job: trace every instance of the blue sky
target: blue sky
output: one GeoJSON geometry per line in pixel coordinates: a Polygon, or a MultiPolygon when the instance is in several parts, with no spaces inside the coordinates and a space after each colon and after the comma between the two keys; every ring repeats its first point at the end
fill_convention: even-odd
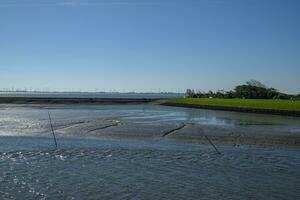
{"type": "Polygon", "coordinates": [[[43,0],[0,0],[0,88],[20,88],[62,91],[68,90],[87,91],[132,91],[143,92],[152,91],[156,92],[165,91],[182,92],[189,88],[204,91],[222,89],[229,89],[250,79],[256,79],[283,92],[300,93],[300,1],[294,0],[109,0],[43,0]]]}

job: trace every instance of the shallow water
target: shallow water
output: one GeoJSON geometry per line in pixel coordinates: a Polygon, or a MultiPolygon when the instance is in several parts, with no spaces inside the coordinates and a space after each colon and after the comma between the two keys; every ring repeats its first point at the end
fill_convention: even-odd
{"type": "MultiPolygon", "coordinates": [[[[188,141],[161,137],[164,131],[171,129],[182,123],[192,123],[196,126],[205,126],[237,130],[251,129],[263,131],[270,134],[299,135],[300,121],[296,118],[217,111],[201,110],[145,105],[83,106],[52,106],[38,105],[29,106],[1,105],[0,114],[0,168],[0,199],[181,199],[297,199],[300,195],[300,148],[296,146],[266,146],[241,144],[235,145],[219,142],[215,144],[222,155],[219,155],[207,141],[198,140],[188,141]],[[59,148],[55,150],[49,129],[49,123],[46,115],[50,110],[58,139],[59,148]],[[120,125],[103,129],[99,128],[119,121],[120,125]],[[115,133],[133,137],[107,137],[115,133]]],[[[171,135],[181,135],[180,132],[171,135]]]]}
{"type": "Polygon", "coordinates": [[[60,139],[60,149],[49,148],[51,141],[44,138],[22,138],[2,137],[1,142],[0,165],[1,182],[0,189],[0,199],[100,199],[160,199],[165,198],[174,199],[294,199],[300,195],[299,179],[300,175],[299,168],[300,158],[299,149],[287,149],[265,148],[253,146],[242,146],[238,148],[233,148],[225,145],[218,146],[223,155],[216,154],[210,146],[203,144],[177,143],[158,141],[139,142],[129,141],[69,140],[60,139]],[[7,150],[3,145],[9,146],[7,150]]]}

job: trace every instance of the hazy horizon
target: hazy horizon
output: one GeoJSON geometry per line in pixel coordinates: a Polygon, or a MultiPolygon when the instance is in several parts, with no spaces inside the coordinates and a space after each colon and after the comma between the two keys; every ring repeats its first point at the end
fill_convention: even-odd
{"type": "MultiPolygon", "coordinates": [[[[187,89],[191,89],[192,88],[187,88],[186,90],[182,91],[163,91],[159,90],[155,91],[141,91],[127,90],[119,91],[115,89],[114,88],[101,90],[98,88],[87,90],[82,90],[74,88],[65,90],[51,90],[51,88],[26,88],[28,87],[20,88],[13,87],[9,88],[0,88],[0,93],[20,93],[24,92],[33,93],[154,93],[152,94],[159,93],[168,93],[181,94],[185,94],[186,92],[187,89]]],[[[234,88],[230,88],[227,90],[222,89],[210,90],[192,89],[196,92],[201,92],[206,93],[212,91],[212,92],[225,91],[234,91],[234,88]]],[[[299,93],[289,93],[292,95],[296,95],[299,93]]],[[[240,85],[244,84],[248,84],[245,82],[240,84],[240,85]]],[[[279,90],[278,90],[278,92],[283,92],[279,90]]],[[[267,86],[266,86],[268,88],[272,88],[267,86]]]]}
{"type": "Polygon", "coordinates": [[[1,0],[0,5],[0,89],[9,89],[14,88],[31,90],[38,89],[50,91],[80,91],[93,92],[97,91],[140,92],[185,92],[188,88],[202,91],[231,90],[237,85],[242,84],[251,79],[255,79],[282,92],[293,94],[300,94],[300,37],[299,14],[300,1],[294,0],[188,0],[146,0],[142,1],[130,0],[60,0],[44,1],[36,0],[20,1],[1,0]]]}

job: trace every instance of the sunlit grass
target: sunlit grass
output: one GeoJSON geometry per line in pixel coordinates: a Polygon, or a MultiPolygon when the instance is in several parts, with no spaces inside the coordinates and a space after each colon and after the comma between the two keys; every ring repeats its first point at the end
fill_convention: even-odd
{"type": "Polygon", "coordinates": [[[208,98],[172,98],[168,99],[169,102],[180,103],[198,104],[201,105],[221,106],[236,107],[255,108],[268,109],[285,110],[300,111],[300,101],[283,100],[263,99],[228,99],[208,98]]]}

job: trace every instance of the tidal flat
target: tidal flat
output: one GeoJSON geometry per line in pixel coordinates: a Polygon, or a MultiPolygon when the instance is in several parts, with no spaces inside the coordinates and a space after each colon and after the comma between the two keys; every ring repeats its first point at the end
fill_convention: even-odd
{"type": "Polygon", "coordinates": [[[169,107],[149,104],[127,105],[108,105],[0,104],[0,199],[55,199],[59,198],[71,199],[199,199],[295,199],[300,196],[299,172],[300,160],[300,118],[292,117],[186,108],[169,107]],[[50,112],[59,148],[55,148],[47,113],[50,112]],[[213,147],[209,140],[214,144],[220,154],[213,147]]]}

